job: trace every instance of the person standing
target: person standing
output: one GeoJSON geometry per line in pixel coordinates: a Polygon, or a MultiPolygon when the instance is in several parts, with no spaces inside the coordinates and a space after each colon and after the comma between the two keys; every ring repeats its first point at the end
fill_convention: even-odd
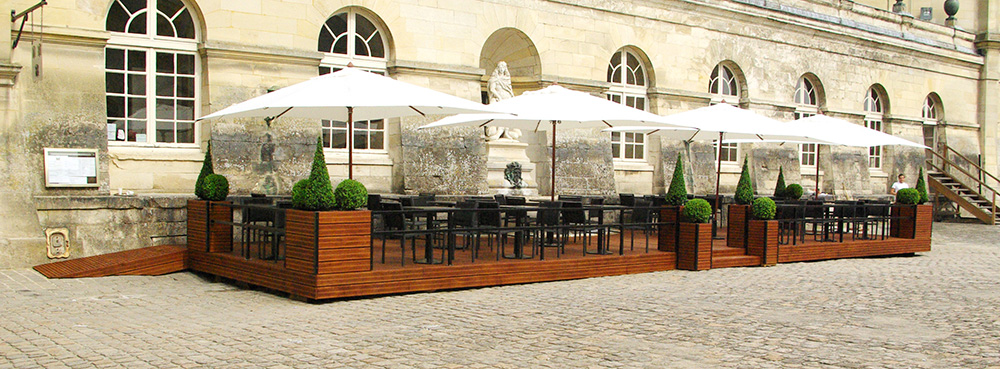
{"type": "Polygon", "coordinates": [[[903,174],[899,174],[897,178],[898,178],[897,182],[893,182],[890,193],[895,196],[899,190],[909,188],[908,184],[904,182],[905,180],[905,175],[903,174]]]}

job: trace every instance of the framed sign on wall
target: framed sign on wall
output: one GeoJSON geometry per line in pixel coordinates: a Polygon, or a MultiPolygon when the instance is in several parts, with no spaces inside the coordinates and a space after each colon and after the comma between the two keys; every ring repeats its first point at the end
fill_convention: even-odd
{"type": "Polygon", "coordinates": [[[97,149],[76,149],[54,148],[44,148],[45,182],[47,187],[98,187],[97,154],[97,149]]]}

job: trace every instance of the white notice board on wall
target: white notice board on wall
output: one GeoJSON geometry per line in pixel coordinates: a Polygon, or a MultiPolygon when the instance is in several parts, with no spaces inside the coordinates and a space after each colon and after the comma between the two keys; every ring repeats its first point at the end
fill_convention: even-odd
{"type": "Polygon", "coordinates": [[[97,149],[78,149],[44,148],[44,158],[46,187],[98,187],[97,154],[97,149]]]}

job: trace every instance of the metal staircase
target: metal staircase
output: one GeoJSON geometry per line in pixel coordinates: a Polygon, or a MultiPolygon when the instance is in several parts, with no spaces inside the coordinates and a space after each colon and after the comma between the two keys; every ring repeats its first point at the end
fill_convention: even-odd
{"type": "Polygon", "coordinates": [[[998,223],[997,204],[997,192],[994,188],[1000,188],[1000,180],[992,174],[982,169],[979,164],[970,160],[947,145],[942,145],[941,153],[931,150],[926,151],[931,154],[926,162],[928,170],[927,181],[930,190],[949,199],[984,223],[994,225],[998,223]]]}

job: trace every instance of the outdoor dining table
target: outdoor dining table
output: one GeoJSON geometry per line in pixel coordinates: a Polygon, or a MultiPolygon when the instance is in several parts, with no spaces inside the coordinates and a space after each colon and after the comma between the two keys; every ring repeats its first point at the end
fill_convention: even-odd
{"type": "MultiPolygon", "coordinates": [[[[449,212],[455,208],[438,206],[408,206],[403,209],[416,214],[423,214],[426,219],[426,225],[427,233],[425,237],[424,258],[415,260],[416,263],[425,264],[441,264],[444,260],[438,260],[433,258],[433,234],[431,230],[434,228],[434,222],[436,214],[440,212],[449,212]]],[[[450,264],[453,258],[453,243],[450,237],[446,237],[448,240],[448,263],[450,264]]]]}
{"type": "Polygon", "coordinates": [[[505,254],[501,257],[508,259],[529,259],[533,258],[533,255],[525,255],[523,246],[524,232],[521,228],[525,226],[528,211],[537,211],[539,207],[532,205],[498,205],[502,212],[513,212],[519,215],[515,217],[515,227],[519,230],[515,232],[513,250],[514,254],[509,256],[505,254]]]}

